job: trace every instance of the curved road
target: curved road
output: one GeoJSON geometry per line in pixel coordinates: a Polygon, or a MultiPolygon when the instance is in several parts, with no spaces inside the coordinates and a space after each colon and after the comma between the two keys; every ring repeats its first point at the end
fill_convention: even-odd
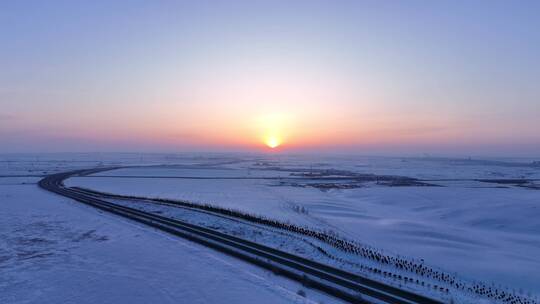
{"type": "Polygon", "coordinates": [[[353,303],[372,303],[373,301],[396,304],[442,304],[443,302],[404,290],[326,265],[249,241],[195,225],[112,203],[102,200],[77,189],[65,187],[62,181],[73,176],[83,176],[103,171],[115,169],[118,167],[109,167],[86,170],[78,170],[50,175],[44,178],[39,182],[39,186],[44,189],[105,211],[113,213],[161,230],[190,240],[270,270],[278,274],[299,282],[311,288],[317,289],[344,300],[353,303]]]}

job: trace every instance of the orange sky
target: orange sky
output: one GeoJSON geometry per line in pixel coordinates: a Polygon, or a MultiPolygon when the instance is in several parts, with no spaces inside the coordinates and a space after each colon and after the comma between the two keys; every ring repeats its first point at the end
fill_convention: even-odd
{"type": "Polygon", "coordinates": [[[3,9],[12,17],[0,29],[0,45],[5,46],[0,61],[0,152],[21,151],[101,151],[264,150],[269,137],[281,143],[280,151],[350,150],[359,152],[444,151],[459,147],[463,153],[507,151],[537,153],[540,148],[540,88],[540,39],[537,9],[505,2],[490,6],[459,3],[439,3],[370,5],[352,1],[337,5],[331,1],[316,5],[309,1],[281,2],[235,1],[210,5],[187,1],[172,3],[166,8],[156,2],[127,9],[121,4],[109,4],[108,11],[94,3],[35,4],[29,7],[14,2],[3,9]]]}

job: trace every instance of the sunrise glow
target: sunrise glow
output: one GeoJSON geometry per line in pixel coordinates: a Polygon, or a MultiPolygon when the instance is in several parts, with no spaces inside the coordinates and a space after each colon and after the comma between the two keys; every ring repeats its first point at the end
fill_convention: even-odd
{"type": "Polygon", "coordinates": [[[419,5],[419,11],[398,1],[389,9],[356,1],[336,5],[332,2],[286,1],[279,5],[269,1],[235,1],[205,6],[196,1],[177,1],[167,10],[155,1],[145,9],[135,9],[126,16],[121,5],[109,8],[106,20],[101,20],[101,7],[93,3],[44,5],[26,18],[17,17],[28,13],[25,6],[16,1],[9,5],[12,25],[0,27],[3,46],[21,40],[0,57],[2,72],[0,91],[0,152],[57,151],[247,151],[251,152],[278,147],[281,153],[338,151],[347,153],[488,154],[505,155],[509,152],[536,156],[540,148],[538,90],[540,44],[538,40],[536,11],[504,1],[501,7],[453,3],[455,11],[440,8],[438,2],[419,5]],[[513,20],[496,35],[500,21],[509,17],[509,12],[524,17],[513,20]],[[100,29],[86,24],[91,20],[100,20],[109,33],[102,36],[100,29]],[[424,26],[431,18],[442,22],[438,27],[424,26]],[[489,34],[489,43],[479,43],[482,34],[489,34]],[[57,31],[52,32],[47,28],[54,25],[57,31]],[[526,47],[521,42],[535,42],[526,47]]]}
{"type": "Polygon", "coordinates": [[[276,136],[268,136],[270,137],[266,138],[265,143],[268,147],[273,149],[276,148],[281,145],[281,140],[276,136]]]}

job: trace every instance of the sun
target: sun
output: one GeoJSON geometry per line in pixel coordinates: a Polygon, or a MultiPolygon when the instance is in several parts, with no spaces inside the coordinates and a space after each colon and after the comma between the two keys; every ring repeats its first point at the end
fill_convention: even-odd
{"type": "Polygon", "coordinates": [[[278,137],[274,136],[269,136],[265,139],[265,143],[268,147],[273,149],[276,148],[281,145],[281,141],[278,137]]]}
{"type": "Polygon", "coordinates": [[[287,115],[278,113],[271,113],[273,114],[268,114],[257,116],[254,122],[257,130],[258,128],[259,138],[260,142],[264,143],[267,147],[271,149],[275,149],[281,146],[284,142],[286,137],[284,137],[285,133],[289,125],[288,121],[290,120],[287,115]]]}

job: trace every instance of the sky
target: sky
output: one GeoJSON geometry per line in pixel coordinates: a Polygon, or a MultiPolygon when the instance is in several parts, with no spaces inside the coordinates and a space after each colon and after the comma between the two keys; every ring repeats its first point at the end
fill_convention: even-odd
{"type": "Polygon", "coordinates": [[[129,151],[140,152],[211,151],[268,151],[268,145],[279,145],[277,151],[324,152],[345,152],[365,154],[409,154],[537,156],[540,152],[540,1],[278,1],[7,1],[0,1],[0,152],[87,152],[129,151]]]}

